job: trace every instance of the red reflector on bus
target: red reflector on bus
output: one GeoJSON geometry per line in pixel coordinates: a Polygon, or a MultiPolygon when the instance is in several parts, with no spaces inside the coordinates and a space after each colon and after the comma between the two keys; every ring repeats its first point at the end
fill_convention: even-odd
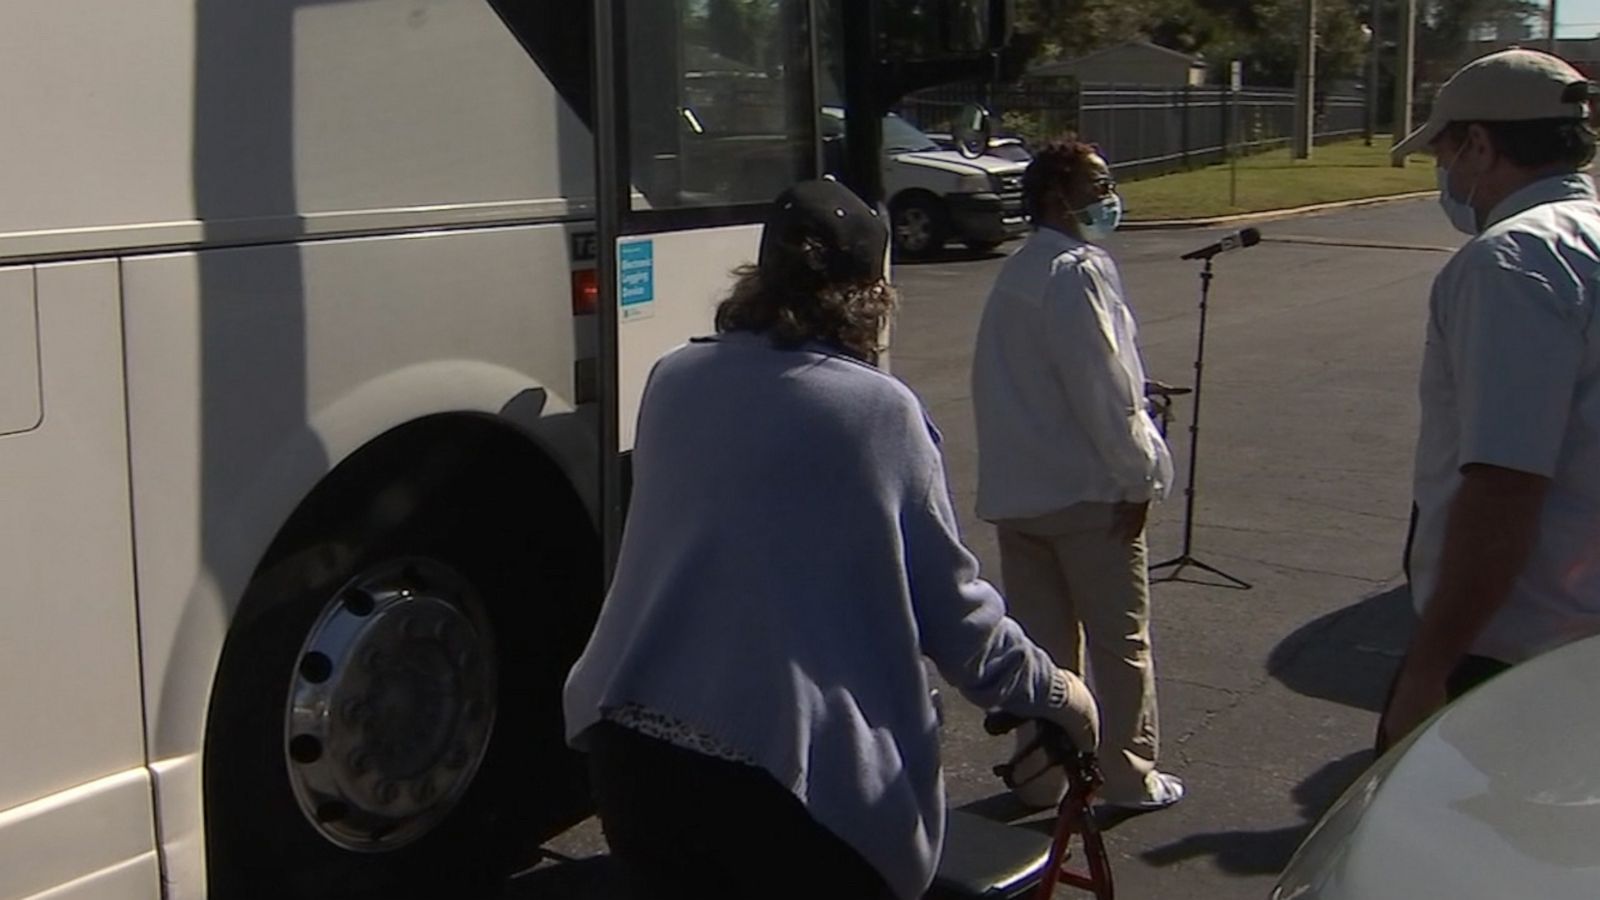
{"type": "Polygon", "coordinates": [[[591,315],[597,313],[599,291],[597,270],[587,269],[572,272],[572,309],[574,315],[591,315]]]}

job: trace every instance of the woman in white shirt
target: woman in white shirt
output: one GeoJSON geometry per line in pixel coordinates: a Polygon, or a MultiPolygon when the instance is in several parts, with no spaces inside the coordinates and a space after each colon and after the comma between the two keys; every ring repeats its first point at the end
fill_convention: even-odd
{"type": "MultiPolygon", "coordinates": [[[[1157,769],[1158,727],[1154,666],[1149,634],[1149,591],[1144,530],[1149,503],[1164,497],[1172,482],[1172,460],[1144,400],[1145,374],[1136,343],[1137,328],[1114,260],[1100,245],[1120,222],[1121,206],[1109,168],[1092,146],[1070,139],[1044,146],[1024,175],[1024,192],[1036,230],[1002,268],[985,307],[974,358],[973,389],[979,449],[978,515],[997,525],[1003,582],[1014,614],[1055,659],[1081,673],[1087,658],[1104,716],[1101,761],[1105,803],[1140,810],[1162,809],[1183,798],[1182,781],[1157,769]]],[[[1053,798],[1018,795],[1024,800],[1044,805],[1053,798]]]]}

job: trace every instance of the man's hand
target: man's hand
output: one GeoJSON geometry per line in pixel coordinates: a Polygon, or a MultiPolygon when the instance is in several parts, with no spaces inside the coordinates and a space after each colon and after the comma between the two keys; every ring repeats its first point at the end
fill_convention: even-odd
{"type": "Polygon", "coordinates": [[[1114,505],[1111,533],[1114,536],[1130,542],[1139,537],[1143,532],[1146,526],[1149,502],[1120,502],[1114,505]]]}
{"type": "Polygon", "coordinates": [[[1377,739],[1377,749],[1380,754],[1408,735],[1448,702],[1446,684],[1448,673],[1437,673],[1426,671],[1421,668],[1403,664],[1392,695],[1379,724],[1377,739]]]}
{"type": "Polygon", "coordinates": [[[1396,683],[1390,705],[1380,724],[1379,743],[1398,741],[1446,703],[1448,675],[1470,651],[1479,635],[1505,602],[1537,538],[1539,516],[1549,481],[1544,477],[1491,465],[1473,464],[1462,468],[1463,480],[1451,501],[1436,585],[1425,606],[1396,683]]]}

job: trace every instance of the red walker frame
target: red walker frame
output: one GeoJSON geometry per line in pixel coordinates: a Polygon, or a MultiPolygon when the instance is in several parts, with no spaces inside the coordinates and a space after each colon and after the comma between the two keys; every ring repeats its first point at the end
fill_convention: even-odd
{"type": "MultiPolygon", "coordinates": [[[[1099,826],[1092,809],[1095,792],[1103,783],[1095,754],[1078,749],[1063,730],[1049,722],[1038,721],[1036,740],[1017,754],[1019,758],[1037,748],[1042,748],[1052,764],[1062,766],[1068,778],[1068,789],[1057,809],[1057,823],[1047,864],[1041,880],[1032,893],[1034,900],[1052,900],[1056,885],[1062,883],[1090,893],[1098,900],[1114,900],[1114,883],[1109,860],[1099,826]],[[1074,834],[1081,838],[1087,869],[1077,869],[1065,865],[1074,834]]],[[[985,720],[985,730],[997,735],[1012,731],[1028,720],[1005,713],[991,713],[985,720]]],[[[1011,786],[1013,765],[996,766],[995,771],[1011,786]]]]}

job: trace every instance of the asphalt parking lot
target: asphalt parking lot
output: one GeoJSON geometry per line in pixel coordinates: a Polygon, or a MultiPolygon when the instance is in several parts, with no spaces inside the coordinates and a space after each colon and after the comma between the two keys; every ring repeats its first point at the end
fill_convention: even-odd
{"type": "MultiPolygon", "coordinates": [[[[1189,798],[1172,810],[1120,823],[1108,836],[1121,898],[1265,898],[1274,876],[1317,817],[1367,762],[1377,707],[1410,625],[1400,563],[1409,500],[1409,475],[1416,416],[1415,385],[1430,281],[1459,241],[1430,199],[1265,223],[1263,245],[1219,257],[1208,325],[1193,556],[1254,585],[1248,590],[1191,581],[1158,584],[1153,596],[1164,766],[1187,779],[1189,798]]],[[[951,252],[938,260],[896,268],[904,302],[893,342],[893,369],[922,396],[943,433],[950,478],[967,537],[992,577],[999,576],[993,530],[972,517],[977,455],[968,385],[971,346],[986,291],[1004,257],[951,252]]],[[[1218,231],[1125,232],[1113,242],[1140,325],[1149,375],[1173,384],[1193,384],[1199,267],[1177,257],[1216,238],[1218,231]]],[[[1003,819],[1015,814],[990,771],[1008,745],[982,733],[978,712],[951,698],[945,736],[945,763],[951,802],[1003,819]]],[[[550,844],[552,853],[577,862],[547,865],[518,881],[517,898],[604,897],[598,830],[589,822],[550,844]]],[[[1179,552],[1184,498],[1177,493],[1151,517],[1152,559],[1165,559],[1179,552]]],[[[1181,472],[1187,464],[1189,397],[1177,403],[1172,447],[1181,472]]]]}

